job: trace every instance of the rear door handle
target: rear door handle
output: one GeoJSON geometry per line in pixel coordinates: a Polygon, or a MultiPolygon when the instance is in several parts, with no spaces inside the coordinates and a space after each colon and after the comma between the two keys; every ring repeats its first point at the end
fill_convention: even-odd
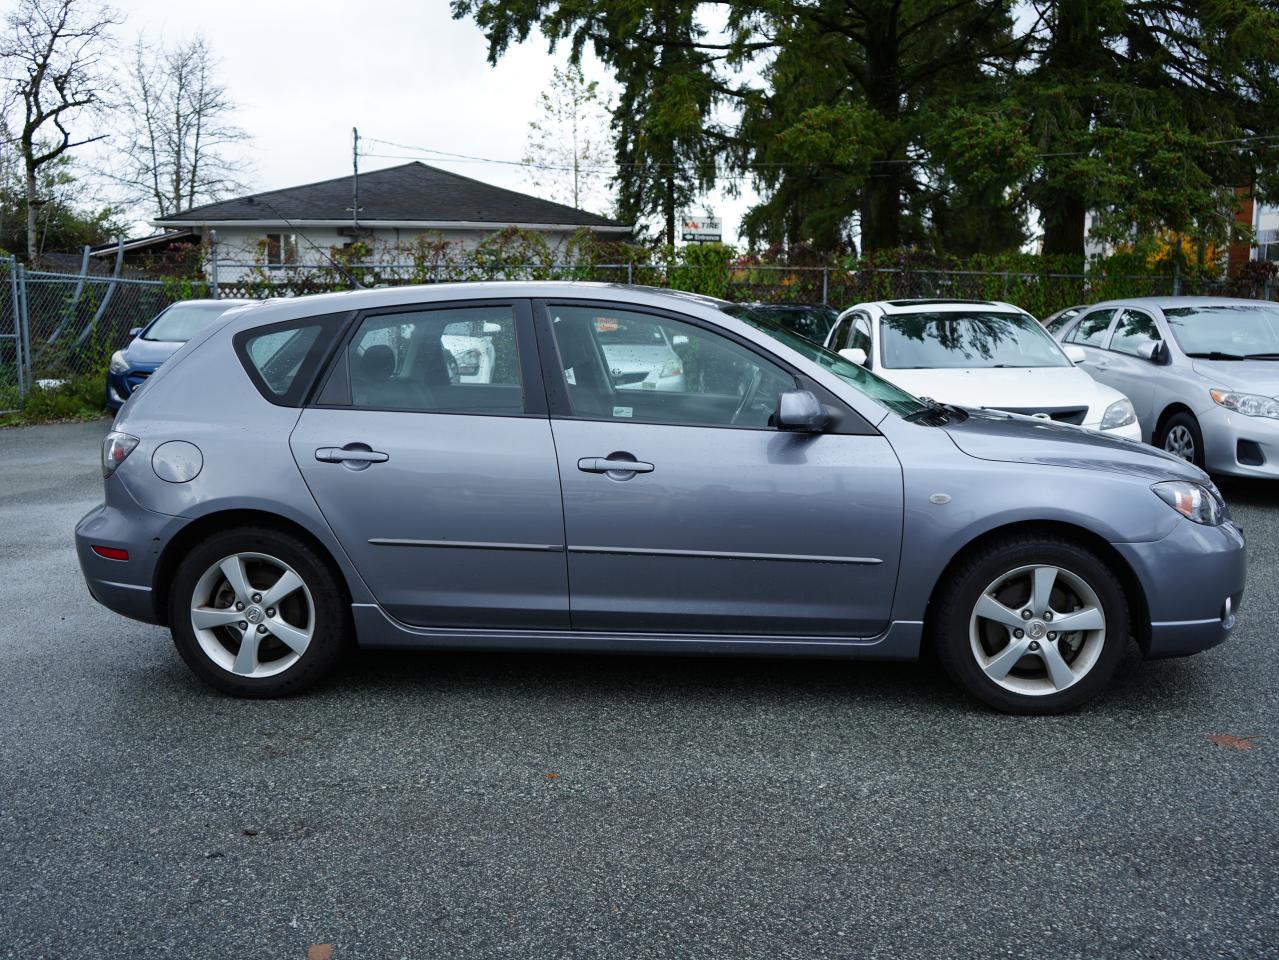
{"type": "Polygon", "coordinates": [[[342,448],[330,447],[319,448],[315,452],[316,461],[331,463],[362,463],[366,464],[386,462],[389,458],[388,454],[381,452],[373,451],[363,444],[349,444],[342,448]]]}
{"type": "Polygon", "coordinates": [[[627,459],[619,459],[596,457],[578,459],[578,467],[580,471],[591,473],[646,473],[653,472],[655,466],[651,463],[627,459]]]}

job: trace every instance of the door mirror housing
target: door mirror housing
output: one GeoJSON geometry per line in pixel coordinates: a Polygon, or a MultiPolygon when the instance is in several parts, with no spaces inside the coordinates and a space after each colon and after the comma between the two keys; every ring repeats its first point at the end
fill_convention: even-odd
{"type": "Polygon", "coordinates": [[[839,355],[855,364],[863,366],[867,363],[867,353],[861,348],[845,348],[838,351],[839,355]]]}
{"type": "Polygon", "coordinates": [[[1143,341],[1137,348],[1137,356],[1142,359],[1155,364],[1163,364],[1164,348],[1162,341],[1143,341]]]}
{"type": "Polygon", "coordinates": [[[144,328],[140,326],[134,327],[129,330],[129,334],[130,338],[138,336],[144,328]]]}
{"type": "Polygon", "coordinates": [[[495,335],[501,333],[504,328],[499,324],[491,321],[487,321],[483,323],[482,331],[484,335],[495,335]]]}
{"type": "Polygon", "coordinates": [[[791,390],[780,393],[774,419],[776,429],[783,431],[816,433],[824,431],[829,419],[825,409],[819,400],[810,390],[791,390]]]}
{"type": "Polygon", "coordinates": [[[1085,362],[1087,358],[1086,353],[1082,347],[1075,345],[1064,345],[1063,350],[1066,356],[1072,363],[1077,364],[1085,362]]]}

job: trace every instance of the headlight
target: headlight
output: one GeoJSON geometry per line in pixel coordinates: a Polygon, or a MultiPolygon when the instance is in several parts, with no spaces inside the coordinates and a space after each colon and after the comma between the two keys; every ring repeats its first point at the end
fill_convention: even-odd
{"type": "Polygon", "coordinates": [[[138,438],[116,431],[112,431],[104,439],[102,449],[102,469],[104,478],[109,477],[137,446],[140,442],[138,438]]]}
{"type": "Polygon", "coordinates": [[[118,350],[112,354],[109,364],[109,372],[113,374],[124,374],[129,368],[129,364],[125,358],[123,350],[118,350]]]}
{"type": "Polygon", "coordinates": [[[1227,517],[1224,502],[1209,488],[1195,482],[1178,480],[1158,483],[1151,488],[1155,494],[1188,519],[1197,523],[1212,526],[1220,525],[1227,517]]]}
{"type": "Polygon", "coordinates": [[[1232,392],[1213,388],[1209,392],[1214,402],[1231,410],[1247,416],[1279,419],[1279,401],[1270,397],[1232,392]]]}
{"type": "Polygon", "coordinates": [[[1100,429],[1109,430],[1129,425],[1136,421],[1135,411],[1131,402],[1126,397],[1109,405],[1106,410],[1101,420],[1100,429]]]}

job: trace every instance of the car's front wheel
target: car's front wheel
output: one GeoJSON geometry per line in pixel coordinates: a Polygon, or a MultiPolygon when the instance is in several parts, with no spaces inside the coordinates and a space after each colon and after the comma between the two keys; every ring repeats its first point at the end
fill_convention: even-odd
{"type": "Polygon", "coordinates": [[[1197,420],[1192,414],[1183,411],[1174,414],[1164,423],[1156,440],[1156,445],[1168,452],[1201,468],[1205,465],[1202,433],[1197,420]]]}
{"type": "Polygon", "coordinates": [[[170,599],[170,624],[177,650],[195,674],[220,691],[240,697],[267,698],[295,694],[317,682],[333,667],[351,634],[349,609],[342,584],[327,564],[310,545],[289,534],[269,529],[234,529],[203,540],[183,559],[176,573],[170,599]]]}
{"type": "Polygon", "coordinates": [[[1129,634],[1129,614],[1121,583],[1103,560],[1081,545],[1065,539],[1017,537],[991,543],[949,569],[931,620],[938,656],[951,677],[968,692],[994,708],[1016,714],[1050,714],[1068,711],[1091,699],[1108,683],[1123,654],[1129,634]]]}

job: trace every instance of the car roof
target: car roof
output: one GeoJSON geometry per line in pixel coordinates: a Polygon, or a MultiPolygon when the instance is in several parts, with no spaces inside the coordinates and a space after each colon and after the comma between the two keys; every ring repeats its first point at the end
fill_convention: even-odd
{"type": "Polygon", "coordinates": [[[1087,305],[1086,309],[1091,310],[1095,308],[1121,306],[1133,306],[1163,309],[1168,308],[1203,306],[1247,305],[1268,304],[1273,301],[1245,298],[1214,296],[1173,296],[1169,295],[1111,299],[1087,305]]]}
{"type": "Polygon", "coordinates": [[[923,298],[919,299],[902,299],[877,301],[858,304],[857,307],[876,307],[885,314],[918,312],[923,307],[932,312],[963,312],[970,311],[976,306],[995,312],[1008,312],[1023,314],[1027,312],[1012,304],[1000,301],[972,299],[923,298]]]}

